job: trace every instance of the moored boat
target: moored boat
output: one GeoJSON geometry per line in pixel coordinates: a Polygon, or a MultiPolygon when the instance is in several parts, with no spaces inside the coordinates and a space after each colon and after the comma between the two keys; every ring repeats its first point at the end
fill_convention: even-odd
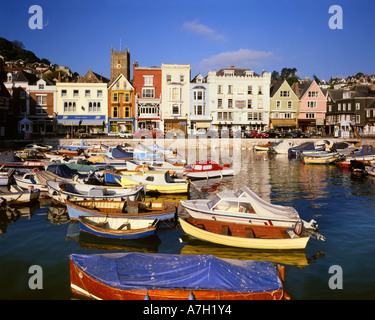
{"type": "Polygon", "coordinates": [[[301,229],[297,224],[295,228],[290,228],[273,226],[249,225],[238,223],[202,219],[188,218],[185,219],[179,218],[179,222],[184,232],[193,237],[206,241],[226,246],[253,249],[276,250],[296,250],[305,248],[310,237],[309,235],[304,235],[301,229]]]}
{"type": "Polygon", "coordinates": [[[108,187],[104,186],[96,185],[85,184],[60,180],[54,181],[50,180],[46,182],[49,194],[52,199],[56,201],[61,203],[65,203],[65,200],[85,200],[89,199],[106,200],[123,200],[128,199],[133,200],[137,200],[144,195],[144,186],[137,186],[132,188],[112,187],[108,187]]]}
{"type": "Polygon", "coordinates": [[[71,289],[73,294],[99,300],[192,300],[253,300],[257,299],[264,300],[268,299],[272,300],[289,299],[284,287],[284,267],[276,268],[271,262],[265,261],[240,260],[232,259],[221,259],[211,255],[194,255],[154,254],[130,252],[95,255],[89,255],[71,254],[69,258],[70,263],[71,289]]]}
{"type": "Polygon", "coordinates": [[[164,194],[168,194],[187,193],[189,189],[189,181],[185,179],[172,177],[170,171],[160,170],[151,170],[146,166],[138,166],[133,170],[104,170],[104,176],[106,183],[119,183],[124,188],[129,188],[140,185],[145,185],[147,192],[150,192],[164,194]]]}
{"type": "Polygon", "coordinates": [[[13,168],[0,168],[0,186],[5,186],[9,184],[13,175],[14,175],[15,171],[13,168]]]}
{"type": "Polygon", "coordinates": [[[308,154],[309,153],[305,154],[303,152],[301,157],[302,163],[307,164],[321,164],[326,165],[336,163],[340,158],[340,154],[336,153],[338,152],[332,153],[324,152],[317,154],[312,153],[308,154]]]}
{"type": "Polygon", "coordinates": [[[294,146],[288,149],[288,155],[291,156],[298,156],[301,152],[308,151],[324,151],[325,149],[326,144],[323,142],[324,143],[312,142],[306,142],[299,145],[295,146],[294,146]]]}
{"type": "Polygon", "coordinates": [[[271,142],[271,141],[264,144],[262,144],[256,145],[252,148],[257,151],[268,151],[270,147],[274,147],[279,142],[271,142]]]}
{"type": "Polygon", "coordinates": [[[125,217],[90,216],[79,216],[79,224],[80,232],[84,232],[97,237],[106,239],[121,240],[139,239],[153,236],[158,228],[159,220],[155,219],[133,219],[125,217]]]}
{"type": "Polygon", "coordinates": [[[70,220],[77,220],[81,216],[91,216],[95,215],[100,216],[113,216],[137,218],[165,220],[174,219],[176,216],[177,207],[175,202],[171,201],[132,201],[128,200],[124,201],[104,200],[89,200],[71,201],[67,200],[66,204],[70,220]]]}
{"type": "Polygon", "coordinates": [[[198,161],[191,169],[185,169],[184,174],[187,178],[198,179],[206,179],[213,178],[217,177],[230,176],[234,175],[234,169],[229,167],[229,164],[225,164],[221,166],[214,161],[210,160],[206,160],[202,161],[198,161]]]}
{"type": "Polygon", "coordinates": [[[191,217],[201,219],[215,220],[229,222],[241,223],[249,225],[260,225],[281,226],[290,228],[294,228],[298,224],[302,222],[302,227],[306,232],[307,230],[318,239],[324,239],[324,237],[317,233],[318,227],[315,220],[312,219],[308,222],[301,219],[297,211],[292,207],[272,204],[262,199],[253,192],[248,187],[244,186],[237,190],[225,190],[220,192],[212,199],[204,199],[180,201],[181,205],[191,217]]]}
{"type": "Polygon", "coordinates": [[[4,191],[0,191],[0,198],[1,198],[5,199],[7,204],[25,204],[33,202],[38,200],[40,196],[40,190],[31,188],[28,190],[22,190],[16,186],[12,185],[11,186],[9,191],[2,190],[4,191]]]}

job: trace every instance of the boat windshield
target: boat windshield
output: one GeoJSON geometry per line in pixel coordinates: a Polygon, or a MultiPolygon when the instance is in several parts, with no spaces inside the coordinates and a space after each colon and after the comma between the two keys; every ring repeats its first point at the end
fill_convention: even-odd
{"type": "Polygon", "coordinates": [[[244,192],[240,189],[239,189],[234,193],[235,197],[239,198],[243,193],[244,192]]]}
{"type": "Polygon", "coordinates": [[[233,201],[222,200],[213,208],[214,210],[227,211],[238,212],[238,202],[233,201]]]}
{"type": "Polygon", "coordinates": [[[194,165],[194,169],[197,170],[202,170],[202,165],[194,165]]]}
{"type": "Polygon", "coordinates": [[[214,198],[207,203],[208,209],[212,209],[220,200],[220,199],[221,198],[216,195],[214,198]]]}

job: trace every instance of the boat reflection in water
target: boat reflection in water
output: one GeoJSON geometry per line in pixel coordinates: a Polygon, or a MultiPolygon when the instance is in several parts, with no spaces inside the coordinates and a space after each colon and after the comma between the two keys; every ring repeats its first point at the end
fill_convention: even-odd
{"type": "Polygon", "coordinates": [[[88,249],[111,250],[124,250],[130,252],[144,252],[157,253],[159,246],[161,242],[160,238],[156,235],[151,236],[146,238],[127,240],[103,239],[90,235],[86,233],[80,233],[78,239],[80,246],[88,249]]]}
{"type": "Polygon", "coordinates": [[[302,268],[313,263],[316,259],[324,256],[323,252],[320,251],[308,259],[306,256],[305,250],[267,250],[245,249],[225,246],[211,243],[196,239],[184,234],[179,239],[187,244],[181,249],[181,254],[189,255],[206,254],[212,254],[220,258],[247,260],[269,261],[275,263],[279,263],[287,265],[293,265],[302,268]]]}

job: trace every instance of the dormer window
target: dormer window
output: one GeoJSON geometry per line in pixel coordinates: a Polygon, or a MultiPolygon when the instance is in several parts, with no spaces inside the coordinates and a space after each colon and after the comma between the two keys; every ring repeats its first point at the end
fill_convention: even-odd
{"type": "Polygon", "coordinates": [[[248,77],[253,77],[254,75],[254,71],[248,70],[246,70],[245,75],[248,77]]]}
{"type": "Polygon", "coordinates": [[[45,87],[43,83],[39,83],[41,84],[38,84],[38,88],[39,90],[43,90],[45,87]]]}
{"type": "Polygon", "coordinates": [[[234,76],[234,70],[224,70],[224,76],[234,76]]]}

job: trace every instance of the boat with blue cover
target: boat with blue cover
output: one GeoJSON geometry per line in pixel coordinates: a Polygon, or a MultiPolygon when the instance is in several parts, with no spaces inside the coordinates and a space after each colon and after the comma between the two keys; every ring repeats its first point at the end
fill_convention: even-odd
{"type": "Polygon", "coordinates": [[[72,293],[81,297],[100,300],[218,300],[276,300],[289,299],[284,287],[284,267],[280,266],[276,268],[270,261],[260,261],[229,259],[223,259],[210,255],[151,254],[153,253],[124,252],[120,253],[100,254],[93,255],[70,254],[70,280],[72,293]]]}

